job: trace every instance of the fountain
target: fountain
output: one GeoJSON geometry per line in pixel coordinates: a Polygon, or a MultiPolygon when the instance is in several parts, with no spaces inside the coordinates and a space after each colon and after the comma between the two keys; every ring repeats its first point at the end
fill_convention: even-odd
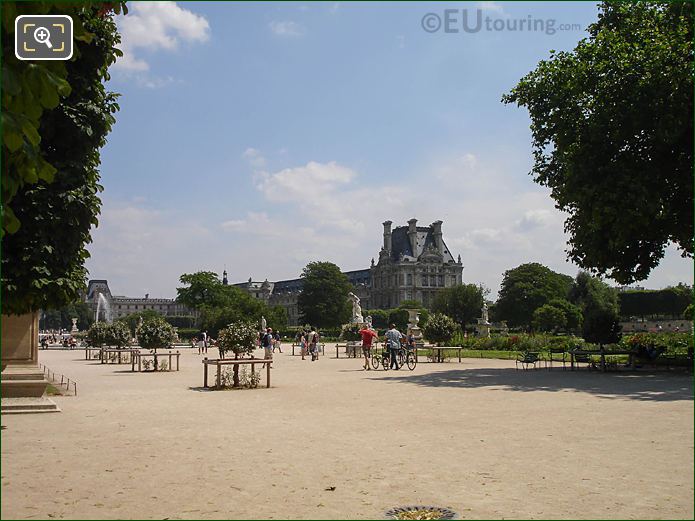
{"type": "Polygon", "coordinates": [[[98,293],[96,314],[95,315],[95,322],[99,322],[100,313],[103,306],[104,312],[104,321],[111,323],[111,312],[110,305],[108,301],[102,293],[98,293]]]}

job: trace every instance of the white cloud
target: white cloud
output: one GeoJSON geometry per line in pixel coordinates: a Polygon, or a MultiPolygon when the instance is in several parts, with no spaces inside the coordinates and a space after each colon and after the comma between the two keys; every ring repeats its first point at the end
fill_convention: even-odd
{"type": "Polygon", "coordinates": [[[316,199],[328,197],[338,188],[347,184],[356,177],[356,173],[349,168],[341,166],[335,162],[321,163],[311,161],[304,166],[284,169],[268,176],[256,186],[269,200],[274,201],[292,200],[304,202],[308,200],[315,201],[316,199]]]}
{"type": "Polygon", "coordinates": [[[205,261],[205,255],[200,255],[214,239],[206,227],[192,219],[190,214],[166,210],[154,210],[139,203],[104,200],[98,228],[92,231],[94,242],[89,248],[92,257],[86,262],[92,278],[107,278],[113,294],[135,296],[149,293],[158,297],[174,297],[178,279],[182,273],[215,268],[215,266],[199,264],[205,261]]]}
{"type": "Polygon", "coordinates": [[[293,21],[271,21],[269,25],[272,32],[276,35],[286,37],[295,37],[302,36],[305,31],[303,27],[299,24],[293,21]]]}
{"type": "Polygon", "coordinates": [[[265,166],[266,162],[265,158],[260,151],[254,148],[250,147],[243,152],[242,157],[244,159],[254,168],[262,168],[265,166]]]}
{"type": "Polygon", "coordinates": [[[129,8],[129,14],[117,17],[117,23],[122,40],[121,46],[124,56],[116,61],[114,67],[125,71],[142,72],[149,69],[149,64],[142,58],[136,57],[136,51],[143,50],[149,52],[162,50],[171,51],[177,49],[181,42],[203,42],[209,39],[209,23],[204,17],[178,6],[175,2],[166,1],[162,2],[134,2],[129,8]]]}

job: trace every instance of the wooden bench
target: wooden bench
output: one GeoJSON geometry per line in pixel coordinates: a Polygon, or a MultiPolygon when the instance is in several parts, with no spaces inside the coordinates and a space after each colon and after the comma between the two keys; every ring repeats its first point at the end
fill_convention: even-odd
{"type": "Polygon", "coordinates": [[[266,366],[266,387],[270,388],[270,372],[272,361],[271,359],[248,358],[244,359],[212,359],[204,358],[202,362],[204,366],[204,387],[208,389],[208,366],[212,365],[216,366],[216,384],[215,388],[220,391],[221,387],[221,369],[223,365],[251,365],[251,373],[255,374],[255,364],[261,364],[266,366]]]}
{"type": "Polygon", "coordinates": [[[102,348],[100,347],[92,347],[88,346],[84,348],[85,350],[85,360],[91,360],[92,358],[92,353],[95,352],[99,352],[100,354],[99,358],[101,359],[101,352],[102,348]]]}
{"type": "Polygon", "coordinates": [[[165,357],[168,357],[168,366],[167,371],[173,371],[172,358],[175,357],[176,361],[176,371],[179,371],[179,363],[180,353],[179,351],[173,352],[170,350],[167,352],[162,352],[144,353],[139,350],[134,350],[131,357],[131,371],[135,371],[136,362],[140,373],[142,370],[142,359],[152,358],[154,362],[154,371],[160,370],[159,360],[165,357]]]}
{"type": "Polygon", "coordinates": [[[423,343],[422,348],[416,344],[415,352],[416,356],[416,362],[418,359],[418,350],[423,349],[432,350],[434,354],[430,357],[432,362],[439,363],[443,362],[444,360],[443,352],[450,351],[457,351],[459,364],[462,360],[462,353],[463,347],[454,347],[450,346],[446,347],[442,347],[431,345],[425,346],[423,343]]]}
{"type": "Polygon", "coordinates": [[[132,356],[136,351],[139,352],[140,351],[136,349],[126,348],[122,349],[112,348],[102,348],[100,351],[100,359],[102,364],[110,363],[110,359],[116,361],[114,362],[118,364],[127,363],[131,363],[132,356]],[[108,354],[117,354],[117,356],[112,358],[108,354]],[[122,354],[127,354],[130,356],[124,359],[122,354]]]}

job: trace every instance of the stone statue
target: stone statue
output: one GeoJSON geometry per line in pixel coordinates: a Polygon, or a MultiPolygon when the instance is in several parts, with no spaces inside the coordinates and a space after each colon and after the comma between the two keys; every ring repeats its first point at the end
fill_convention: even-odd
{"type": "Polygon", "coordinates": [[[78,319],[79,318],[71,318],[72,322],[71,334],[72,333],[77,333],[78,331],[77,323],[78,319]]]}
{"type": "Polygon", "coordinates": [[[482,319],[484,324],[488,324],[489,322],[488,309],[487,303],[484,301],[482,309],[482,319]]]}
{"type": "Polygon", "coordinates": [[[266,331],[267,327],[267,322],[264,316],[262,316],[261,321],[261,329],[262,331],[266,331]]]}
{"type": "Polygon", "coordinates": [[[365,318],[366,324],[369,329],[373,329],[372,320],[373,320],[371,315],[367,316],[366,319],[365,318]]]}
{"type": "Polygon", "coordinates": [[[354,293],[350,292],[348,296],[352,302],[352,314],[353,312],[352,321],[354,323],[363,323],[364,321],[360,304],[360,299],[354,293]]]}

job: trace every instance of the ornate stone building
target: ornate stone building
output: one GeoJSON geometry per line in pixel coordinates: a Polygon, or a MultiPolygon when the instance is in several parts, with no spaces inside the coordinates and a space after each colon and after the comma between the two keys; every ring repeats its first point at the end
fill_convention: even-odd
{"type": "Polygon", "coordinates": [[[110,312],[110,317],[108,317],[100,311],[100,319],[108,319],[115,320],[119,318],[139,311],[148,310],[153,310],[164,316],[196,316],[195,312],[173,299],[157,298],[150,298],[148,293],[144,298],[117,296],[112,295],[107,280],[102,279],[89,280],[87,291],[84,300],[91,305],[95,314],[98,306],[98,297],[101,293],[108,304],[108,308],[110,312]]]}
{"type": "MultiPolygon", "coordinates": [[[[360,298],[362,309],[387,309],[396,307],[405,300],[416,300],[426,307],[431,307],[436,293],[444,288],[462,283],[463,266],[460,255],[455,259],[444,242],[442,234],[442,221],[437,221],[426,227],[417,227],[417,219],[411,219],[406,226],[391,228],[392,221],[384,222],[383,244],[376,264],[373,258],[369,269],[344,272],[355,289],[354,293],[360,298]]],[[[299,325],[299,314],[297,298],[302,288],[302,278],[275,282],[255,282],[251,279],[234,285],[245,290],[255,297],[263,300],[270,305],[282,305],[287,311],[289,325],[299,325]]]]}
{"type": "Polygon", "coordinates": [[[383,234],[384,240],[377,265],[372,260],[370,292],[373,308],[386,309],[396,307],[405,300],[415,300],[422,303],[424,307],[430,308],[437,293],[443,288],[462,283],[463,267],[460,256],[455,260],[445,243],[442,234],[442,221],[437,221],[426,227],[417,227],[417,219],[410,219],[407,225],[391,229],[392,221],[383,222],[384,229],[383,234]]]}

